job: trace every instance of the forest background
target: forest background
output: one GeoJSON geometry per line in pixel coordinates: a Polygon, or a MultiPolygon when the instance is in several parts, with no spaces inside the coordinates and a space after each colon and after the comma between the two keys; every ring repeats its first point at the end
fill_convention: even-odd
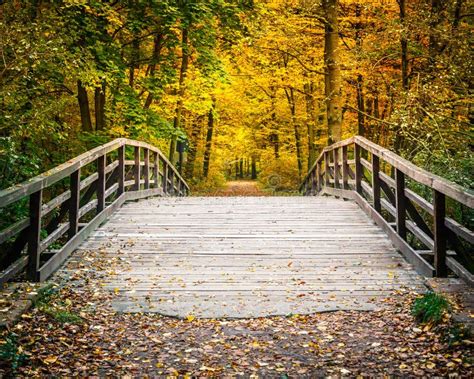
{"type": "Polygon", "coordinates": [[[270,181],[278,173],[277,190],[294,190],[323,147],[332,142],[358,134],[395,151],[413,162],[468,188],[474,188],[472,61],[472,3],[468,0],[265,0],[153,1],[131,0],[101,1],[87,0],[7,0],[0,3],[0,188],[5,188],[36,175],[89,149],[118,137],[142,140],[157,146],[179,165],[184,176],[197,191],[216,189],[228,178],[257,176],[263,186],[276,186],[270,181]]]}

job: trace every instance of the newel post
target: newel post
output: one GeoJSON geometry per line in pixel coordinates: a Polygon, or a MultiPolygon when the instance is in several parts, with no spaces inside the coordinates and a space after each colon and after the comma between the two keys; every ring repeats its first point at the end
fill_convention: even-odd
{"type": "Polygon", "coordinates": [[[167,194],[168,182],[168,166],[165,160],[162,160],[163,164],[162,181],[162,186],[164,194],[167,194]]]}
{"type": "Polygon", "coordinates": [[[349,174],[348,167],[348,148],[345,144],[342,148],[342,188],[347,190],[348,188],[349,190],[348,181],[349,174]]]}
{"type": "Polygon", "coordinates": [[[28,237],[28,270],[27,268],[28,279],[32,281],[38,281],[38,271],[40,263],[40,238],[41,228],[42,206],[42,188],[40,190],[30,195],[29,206],[29,215],[30,223],[28,237]]]}
{"type": "Polygon", "coordinates": [[[334,148],[333,150],[333,154],[334,174],[334,188],[339,188],[339,150],[338,148],[334,148]]]}
{"type": "Polygon", "coordinates": [[[433,190],[434,204],[433,202],[434,212],[434,259],[435,273],[437,277],[447,277],[446,254],[446,231],[445,224],[446,204],[445,195],[437,190],[433,190]]]}
{"type": "Polygon", "coordinates": [[[157,152],[155,152],[153,153],[154,159],[153,173],[154,181],[154,188],[158,188],[159,186],[159,157],[157,152]]]}
{"type": "Polygon", "coordinates": [[[149,154],[149,150],[148,148],[144,148],[144,181],[145,181],[144,185],[144,189],[146,190],[150,188],[150,179],[149,154]]]}

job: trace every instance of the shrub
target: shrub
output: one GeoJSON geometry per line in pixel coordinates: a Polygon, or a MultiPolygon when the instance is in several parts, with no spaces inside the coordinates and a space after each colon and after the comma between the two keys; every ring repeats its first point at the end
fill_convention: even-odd
{"type": "Polygon", "coordinates": [[[445,314],[451,309],[449,301],[443,296],[433,292],[429,292],[415,300],[412,306],[412,314],[419,322],[424,323],[431,323],[435,325],[439,324],[445,314]]]}

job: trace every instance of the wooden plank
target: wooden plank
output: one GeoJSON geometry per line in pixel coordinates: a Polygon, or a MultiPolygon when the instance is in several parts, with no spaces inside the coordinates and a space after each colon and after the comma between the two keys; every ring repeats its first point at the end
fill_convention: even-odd
{"type": "Polygon", "coordinates": [[[24,219],[16,222],[10,226],[4,229],[0,232],[0,244],[4,243],[4,242],[13,237],[25,229],[29,226],[29,219],[24,219]]]}
{"type": "Polygon", "coordinates": [[[355,177],[356,185],[355,183],[356,191],[357,193],[362,194],[362,186],[361,186],[363,174],[363,168],[361,162],[361,147],[357,144],[356,143],[354,147],[355,151],[355,177]]]}
{"type": "Polygon", "coordinates": [[[339,182],[339,150],[338,148],[334,148],[333,152],[333,156],[334,176],[334,186],[335,188],[339,188],[340,187],[339,182]]]}
{"type": "Polygon", "coordinates": [[[0,272],[0,285],[2,285],[12,279],[18,274],[24,270],[28,265],[28,257],[27,255],[23,255],[13,263],[10,265],[5,269],[0,272]]]}
{"type": "Polygon", "coordinates": [[[149,160],[150,158],[149,154],[150,150],[146,148],[144,150],[144,189],[146,190],[150,188],[150,164],[149,160]]]}
{"type": "Polygon", "coordinates": [[[348,148],[345,144],[342,148],[342,188],[346,190],[350,189],[349,188],[348,186],[349,174],[348,169],[349,171],[348,158],[348,148]]]}

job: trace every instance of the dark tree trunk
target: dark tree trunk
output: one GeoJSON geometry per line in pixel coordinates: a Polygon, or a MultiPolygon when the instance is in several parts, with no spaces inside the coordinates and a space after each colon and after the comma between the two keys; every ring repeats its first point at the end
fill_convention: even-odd
{"type": "Polygon", "coordinates": [[[106,89],[106,85],[104,81],[101,87],[95,87],[95,114],[96,130],[103,130],[105,127],[105,107],[106,95],[105,93],[106,89]]]}
{"type": "Polygon", "coordinates": [[[78,95],[77,95],[80,112],[82,129],[83,131],[90,132],[94,130],[92,124],[89,103],[87,90],[79,79],[77,82],[78,95]]]}
{"type": "MultiPolygon", "coordinates": [[[[180,129],[182,120],[183,96],[185,90],[184,85],[188,68],[189,60],[188,32],[188,28],[182,28],[182,36],[181,46],[182,52],[180,72],[179,80],[178,97],[173,125],[174,129],[180,129]]],[[[170,144],[169,159],[172,164],[174,164],[176,148],[176,144],[177,140],[176,137],[172,137],[170,144]]]]}
{"type": "Polygon", "coordinates": [[[257,176],[256,159],[254,155],[252,155],[251,160],[251,178],[256,180],[257,176]]]}
{"type": "Polygon", "coordinates": [[[202,126],[203,116],[198,116],[195,120],[193,124],[191,136],[190,141],[190,145],[188,148],[188,152],[186,166],[186,178],[192,178],[194,175],[194,167],[197,154],[197,149],[199,144],[202,126]]]}
{"type": "Polygon", "coordinates": [[[207,178],[209,170],[211,151],[212,145],[212,141],[214,126],[214,102],[208,114],[208,123],[205,148],[203,163],[203,175],[206,179],[207,178]]]}
{"type": "Polygon", "coordinates": [[[339,40],[339,28],[337,14],[338,0],[323,0],[322,3],[326,22],[325,27],[324,61],[325,67],[325,90],[328,128],[328,145],[340,140],[342,135],[342,115],[341,76],[339,58],[339,50],[338,46],[339,40]]]}

